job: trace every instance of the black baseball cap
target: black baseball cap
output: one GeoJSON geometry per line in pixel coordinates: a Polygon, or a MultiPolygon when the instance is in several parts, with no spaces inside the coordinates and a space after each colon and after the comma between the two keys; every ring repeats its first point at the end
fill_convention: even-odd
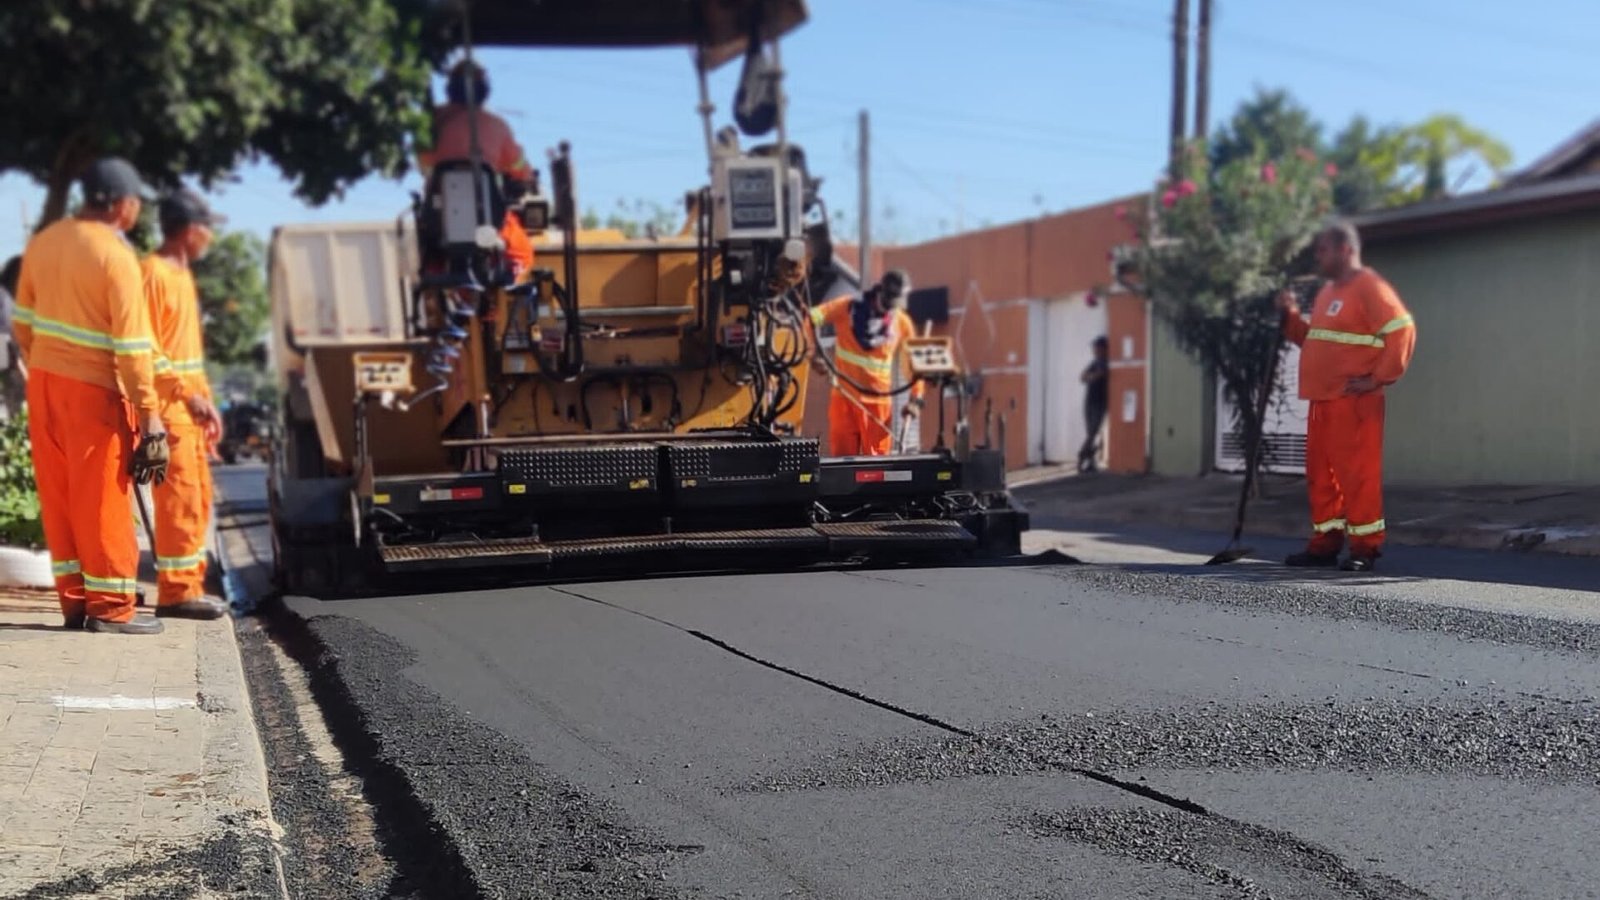
{"type": "Polygon", "coordinates": [[[159,211],[159,219],[164,229],[179,228],[193,224],[217,226],[227,222],[226,218],[213,212],[202,196],[190,189],[180,189],[161,200],[159,211]]]}
{"type": "Polygon", "coordinates": [[[80,184],[85,202],[93,206],[107,206],[125,197],[136,196],[143,200],[154,200],[154,194],[144,182],[132,164],[118,157],[106,157],[97,160],[88,167],[80,177],[80,184]]]}

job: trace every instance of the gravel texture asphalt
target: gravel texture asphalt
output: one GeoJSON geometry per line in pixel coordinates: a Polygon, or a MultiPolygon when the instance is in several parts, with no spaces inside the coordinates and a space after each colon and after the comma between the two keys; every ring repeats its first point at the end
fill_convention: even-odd
{"type": "Polygon", "coordinates": [[[1551,585],[1529,556],[1431,556],[1436,572],[1356,579],[1295,575],[1255,564],[1203,571],[1157,547],[1205,538],[1143,535],[1124,558],[1101,536],[1067,537],[1068,551],[1103,550],[1099,566],[750,575],[605,582],[339,601],[286,597],[277,617],[293,630],[340,745],[369,771],[368,794],[428,844],[405,843],[438,877],[420,896],[548,897],[1592,897],[1600,863],[1583,841],[1600,822],[1600,672],[1593,592],[1571,566],[1551,585]]]}

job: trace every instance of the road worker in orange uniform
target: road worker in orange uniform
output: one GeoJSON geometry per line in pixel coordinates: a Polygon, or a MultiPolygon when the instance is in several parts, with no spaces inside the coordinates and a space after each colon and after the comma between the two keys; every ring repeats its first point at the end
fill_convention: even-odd
{"type": "Polygon", "coordinates": [[[1386,388],[1401,379],[1412,358],[1416,337],[1415,323],[1393,288],[1380,275],[1361,265],[1359,235],[1353,226],[1336,222],[1316,237],[1315,252],[1319,273],[1328,280],[1316,296],[1309,323],[1302,318],[1292,293],[1284,292],[1278,299],[1287,338],[1302,347],[1299,378],[1301,396],[1310,401],[1306,454],[1307,479],[1314,535],[1303,552],[1289,556],[1286,563],[1298,567],[1338,566],[1347,571],[1372,571],[1385,540],[1381,476],[1386,388]],[[1349,535],[1349,557],[1341,564],[1338,557],[1349,535]]]}
{"type": "Polygon", "coordinates": [[[137,256],[122,234],[138,220],[146,188],[134,168],[124,160],[109,158],[94,162],[81,177],[83,208],[76,217],[56,221],[31,239],[23,254],[12,331],[28,370],[27,396],[30,437],[44,529],[66,627],[127,634],[156,634],[164,630],[160,620],[134,614],[139,553],[129,493],[133,485],[164,480],[168,453],[155,379],[155,355],[137,256]]]}
{"type": "MultiPolygon", "coordinates": [[[[834,362],[839,375],[829,401],[829,453],[833,456],[880,456],[891,454],[893,445],[888,423],[893,417],[893,399],[890,395],[897,362],[908,375],[908,359],[903,352],[906,339],[914,335],[913,321],[898,304],[910,292],[910,277],[902,270],[890,270],[880,283],[859,297],[839,297],[811,309],[813,331],[830,324],[836,336],[834,362]]],[[[923,404],[924,383],[913,380],[902,416],[910,419],[923,404]]]]}
{"type": "MultiPolygon", "coordinates": [[[[454,67],[448,77],[446,91],[448,103],[435,109],[433,115],[433,148],[419,153],[419,161],[425,175],[441,161],[471,160],[471,129],[469,114],[472,106],[476,106],[478,144],[482,161],[510,181],[525,184],[531,181],[535,173],[505,120],[482,107],[490,91],[486,73],[474,63],[463,60],[454,67]]],[[[514,212],[508,209],[499,234],[506,245],[506,255],[513,265],[519,280],[532,269],[534,252],[531,240],[514,212]]]]}
{"type": "Polygon", "coordinates": [[[157,349],[157,384],[162,402],[162,417],[167,428],[170,459],[166,480],[153,489],[158,593],[155,615],[202,619],[220,618],[227,612],[225,603],[205,594],[206,544],[212,512],[212,481],[207,450],[220,436],[221,425],[206,375],[199,298],[190,264],[204,254],[213,240],[212,227],[225,220],[213,214],[203,199],[192,191],[180,190],[164,200],[158,209],[163,245],[142,262],[143,283],[157,349]]]}

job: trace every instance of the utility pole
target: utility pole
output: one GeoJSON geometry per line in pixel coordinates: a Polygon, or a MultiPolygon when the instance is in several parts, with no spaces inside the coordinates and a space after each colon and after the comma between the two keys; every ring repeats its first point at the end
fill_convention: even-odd
{"type": "Polygon", "coordinates": [[[1210,37],[1212,6],[1212,0],[1198,0],[1197,57],[1196,63],[1194,137],[1203,140],[1208,134],[1210,55],[1210,37]]]}
{"type": "Polygon", "coordinates": [[[1186,131],[1187,105],[1189,4],[1188,0],[1175,0],[1173,23],[1173,89],[1169,149],[1169,169],[1174,181],[1179,177],[1180,153],[1186,131]]]}
{"type": "Polygon", "coordinates": [[[871,195],[870,188],[870,125],[868,111],[862,110],[859,115],[858,160],[859,204],[859,244],[860,264],[859,268],[861,288],[864,292],[872,283],[870,212],[871,195]]]}

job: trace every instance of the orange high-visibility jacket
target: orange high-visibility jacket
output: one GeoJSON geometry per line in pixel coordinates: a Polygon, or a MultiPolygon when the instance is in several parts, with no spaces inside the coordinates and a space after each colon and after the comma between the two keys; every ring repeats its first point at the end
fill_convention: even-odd
{"type": "Polygon", "coordinates": [[[28,243],[19,279],[12,333],[28,367],[119,392],[143,415],[159,414],[160,403],[154,379],[154,348],[137,255],[118,230],[109,224],[68,218],[48,226],[28,243]],[[39,284],[56,286],[49,292],[38,291],[39,284]]]}
{"type": "Polygon", "coordinates": [[[212,395],[205,369],[203,336],[197,288],[191,271],[156,253],[142,260],[141,270],[157,351],[155,363],[158,390],[166,407],[161,413],[167,421],[193,422],[184,401],[190,396],[199,395],[210,399],[212,395]]]}
{"type": "MultiPolygon", "coordinates": [[[[903,352],[906,338],[914,336],[914,323],[904,310],[894,310],[890,318],[888,338],[877,348],[865,348],[857,340],[852,328],[851,304],[855,301],[850,297],[840,297],[811,308],[811,318],[814,332],[825,324],[832,325],[836,338],[834,357],[840,375],[874,391],[889,392],[894,386],[894,373],[897,357],[906,381],[911,381],[909,359],[903,352]]],[[[868,405],[891,406],[891,397],[861,393],[841,378],[838,388],[868,405]]],[[[913,399],[922,399],[925,385],[919,380],[913,382],[908,395],[913,399]]]]}
{"type": "Polygon", "coordinates": [[[1346,384],[1351,378],[1372,377],[1381,388],[1396,383],[1405,372],[1415,351],[1416,331],[1413,319],[1392,287],[1371,269],[1362,269],[1343,285],[1328,282],[1315,298],[1309,324],[1299,316],[1287,316],[1284,327],[1286,337],[1302,348],[1299,379],[1300,395],[1309,401],[1335,400],[1346,395],[1346,384]]]}

